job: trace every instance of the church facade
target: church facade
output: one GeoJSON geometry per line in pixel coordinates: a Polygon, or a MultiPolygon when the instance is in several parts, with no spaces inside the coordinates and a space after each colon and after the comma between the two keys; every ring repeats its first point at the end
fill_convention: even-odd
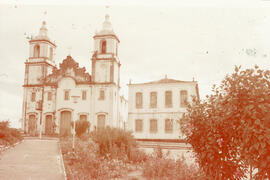
{"type": "Polygon", "coordinates": [[[34,37],[29,41],[30,49],[29,57],[25,63],[24,96],[23,94],[22,127],[24,132],[35,136],[41,132],[44,134],[57,134],[61,135],[70,134],[72,129],[72,122],[79,120],[85,120],[90,122],[90,130],[106,126],[123,128],[124,124],[127,120],[127,101],[120,94],[120,61],[118,57],[118,47],[120,42],[113,30],[107,14],[103,24],[102,29],[93,36],[94,42],[94,52],[92,56],[92,74],[87,73],[85,67],[79,67],[79,65],[69,54],[60,64],[58,69],[54,60],[54,52],[56,47],[55,43],[50,40],[47,33],[46,23],[44,21],[38,35],[34,37]]]}

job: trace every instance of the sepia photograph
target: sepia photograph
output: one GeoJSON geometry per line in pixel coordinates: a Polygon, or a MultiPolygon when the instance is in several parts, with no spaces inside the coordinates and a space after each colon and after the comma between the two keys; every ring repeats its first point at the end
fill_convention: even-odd
{"type": "Polygon", "coordinates": [[[0,180],[185,180],[270,180],[270,0],[151,0],[147,1],[101,0],[86,1],[82,0],[0,0],[0,180]]]}

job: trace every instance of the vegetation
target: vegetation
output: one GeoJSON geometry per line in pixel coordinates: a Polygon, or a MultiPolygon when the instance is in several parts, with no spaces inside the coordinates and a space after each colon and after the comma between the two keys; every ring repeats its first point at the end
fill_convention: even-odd
{"type": "Polygon", "coordinates": [[[89,129],[90,125],[89,121],[83,120],[79,120],[77,121],[76,122],[75,127],[76,135],[79,136],[83,135],[85,133],[87,133],[85,132],[89,129]]]}
{"type": "Polygon", "coordinates": [[[192,104],[188,106],[188,111],[184,118],[180,120],[182,131],[186,136],[187,142],[191,144],[196,155],[195,157],[198,163],[208,177],[212,179],[240,179],[245,177],[245,173],[250,170],[250,176],[252,179],[252,169],[257,169],[258,171],[254,177],[260,179],[270,178],[270,111],[270,70],[262,70],[256,65],[254,68],[243,70],[239,67],[235,67],[235,71],[231,75],[227,75],[219,87],[214,86],[212,90],[213,94],[207,97],[204,102],[194,98],[192,104]]]}
{"type": "Polygon", "coordinates": [[[23,139],[20,133],[17,129],[9,127],[9,121],[4,121],[0,122],[0,152],[2,148],[8,147],[15,144],[17,142],[21,141],[23,139]]]}
{"type": "Polygon", "coordinates": [[[149,155],[137,148],[135,139],[133,137],[130,132],[115,128],[106,128],[104,129],[99,129],[88,134],[83,134],[78,138],[76,138],[75,151],[72,150],[72,138],[68,137],[61,139],[61,147],[68,178],[69,179],[112,179],[124,177],[130,172],[135,171],[142,172],[142,176],[149,179],[200,179],[202,174],[197,167],[192,165],[190,166],[186,164],[184,159],[177,160],[169,159],[167,154],[163,154],[160,147],[151,155],[149,155]]]}
{"type": "Polygon", "coordinates": [[[205,179],[205,177],[198,167],[193,164],[192,165],[188,165],[184,157],[181,158],[176,160],[168,158],[169,153],[165,154],[163,153],[161,147],[156,147],[152,156],[151,154],[143,167],[143,176],[147,178],[148,179],[154,179],[175,180],[201,180],[205,179]]]}
{"type": "Polygon", "coordinates": [[[136,142],[134,138],[131,133],[132,132],[124,131],[123,129],[113,128],[108,127],[106,128],[102,128],[92,132],[91,136],[94,142],[98,144],[99,148],[98,151],[99,155],[104,156],[110,156],[110,158],[114,158],[118,157],[129,158],[130,160],[132,150],[136,148],[136,142]]]}

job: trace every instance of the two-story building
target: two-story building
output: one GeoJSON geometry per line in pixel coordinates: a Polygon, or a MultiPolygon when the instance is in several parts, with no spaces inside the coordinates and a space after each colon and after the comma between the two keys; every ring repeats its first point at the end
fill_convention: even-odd
{"type": "Polygon", "coordinates": [[[179,139],[181,135],[180,128],[178,121],[183,115],[186,111],[187,106],[187,102],[191,101],[193,96],[199,97],[198,84],[196,81],[183,81],[165,78],[157,81],[144,83],[134,84],[128,83],[129,95],[128,99],[129,103],[128,108],[128,124],[129,130],[133,131],[133,133],[136,139],[159,140],[159,139],[168,140],[179,139]]]}

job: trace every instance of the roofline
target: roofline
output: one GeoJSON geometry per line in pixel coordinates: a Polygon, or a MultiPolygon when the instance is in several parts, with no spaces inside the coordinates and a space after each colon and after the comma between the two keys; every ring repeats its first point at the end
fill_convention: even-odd
{"type": "Polygon", "coordinates": [[[111,36],[115,38],[118,42],[119,44],[120,42],[120,41],[116,35],[114,34],[108,34],[100,35],[102,34],[97,34],[93,36],[94,40],[95,38],[99,38],[100,36],[100,38],[108,36],[111,36]]]}
{"type": "Polygon", "coordinates": [[[32,39],[28,41],[30,42],[28,43],[37,42],[44,42],[44,41],[52,45],[56,48],[57,47],[54,43],[49,40],[43,39],[32,39]]]}
{"type": "Polygon", "coordinates": [[[156,82],[152,83],[152,82],[141,83],[127,84],[127,86],[138,85],[149,85],[164,84],[176,84],[187,83],[191,83],[198,84],[198,81],[182,81],[180,82],[156,82]]]}

